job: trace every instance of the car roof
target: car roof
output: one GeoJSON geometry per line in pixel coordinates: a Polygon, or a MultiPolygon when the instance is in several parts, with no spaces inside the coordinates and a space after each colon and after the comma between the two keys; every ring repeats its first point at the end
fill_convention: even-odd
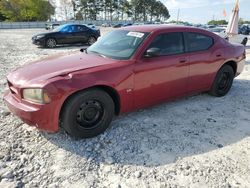
{"type": "Polygon", "coordinates": [[[63,26],[67,26],[76,25],[83,25],[88,26],[86,24],[82,24],[72,23],[66,23],[68,24],[63,24],[63,26]]]}
{"type": "Polygon", "coordinates": [[[180,30],[184,30],[189,31],[187,30],[194,31],[206,32],[206,30],[201,28],[198,28],[190,26],[174,25],[169,25],[163,24],[157,25],[151,24],[153,25],[148,24],[150,25],[141,25],[131,26],[124,28],[120,29],[122,30],[123,29],[132,31],[145,32],[151,33],[152,32],[166,30],[173,30],[177,29],[180,30]]]}

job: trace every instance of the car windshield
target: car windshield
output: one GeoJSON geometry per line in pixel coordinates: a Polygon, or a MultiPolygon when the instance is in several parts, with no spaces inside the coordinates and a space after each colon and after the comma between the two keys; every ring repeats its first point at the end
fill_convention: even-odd
{"type": "Polygon", "coordinates": [[[63,29],[69,25],[62,25],[58,27],[57,26],[54,30],[53,28],[53,31],[57,32],[62,30],[63,29]]]}
{"type": "Polygon", "coordinates": [[[95,53],[99,55],[108,57],[113,59],[117,59],[124,60],[129,59],[134,53],[139,46],[144,40],[147,37],[148,33],[140,32],[135,32],[124,30],[117,30],[109,33],[103,37],[87,49],[87,51],[91,53],[95,53]]]}

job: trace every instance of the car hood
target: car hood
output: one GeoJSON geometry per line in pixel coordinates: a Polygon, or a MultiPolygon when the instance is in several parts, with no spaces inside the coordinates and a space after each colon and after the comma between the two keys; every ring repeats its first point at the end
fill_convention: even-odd
{"type": "Polygon", "coordinates": [[[81,70],[107,65],[117,62],[118,61],[102,57],[95,54],[91,54],[81,53],[78,52],[70,55],[59,55],[51,57],[31,63],[23,67],[18,69],[7,76],[8,81],[14,85],[18,87],[22,87],[33,84],[31,85],[47,82],[45,81],[49,79],[57,76],[69,74],[69,73],[81,70]]]}
{"type": "Polygon", "coordinates": [[[32,38],[42,35],[55,34],[59,32],[53,31],[50,32],[40,33],[33,36],[32,38]]]}

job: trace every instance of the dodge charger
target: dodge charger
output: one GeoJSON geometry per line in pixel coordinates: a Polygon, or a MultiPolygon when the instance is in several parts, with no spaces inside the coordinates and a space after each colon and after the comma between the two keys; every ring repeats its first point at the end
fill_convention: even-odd
{"type": "Polygon", "coordinates": [[[4,99],[9,109],[28,124],[49,132],[57,132],[61,126],[68,134],[78,138],[86,138],[93,137],[105,131],[110,124],[114,116],[150,106],[181,97],[199,92],[206,92],[217,97],[222,97],[228,93],[233,83],[234,78],[242,72],[245,64],[245,48],[241,45],[234,45],[213,33],[202,29],[180,26],[146,25],[144,26],[134,26],[122,28],[111,32],[102,37],[90,47],[69,55],[54,56],[31,63],[11,73],[7,77],[8,87],[4,95],[4,99]]]}

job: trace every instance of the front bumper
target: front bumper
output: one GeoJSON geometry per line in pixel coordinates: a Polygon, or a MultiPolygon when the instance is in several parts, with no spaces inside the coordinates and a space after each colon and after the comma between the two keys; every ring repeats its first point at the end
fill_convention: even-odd
{"type": "Polygon", "coordinates": [[[32,37],[32,43],[39,46],[45,46],[45,38],[40,38],[38,39],[34,37],[33,39],[32,37]]]}
{"type": "Polygon", "coordinates": [[[19,99],[8,90],[7,90],[4,95],[4,100],[8,107],[11,112],[18,116],[21,120],[29,125],[34,126],[36,126],[38,129],[43,130],[49,132],[57,132],[59,128],[58,123],[59,123],[57,114],[60,114],[53,108],[53,104],[33,104],[23,101],[19,99]]]}

